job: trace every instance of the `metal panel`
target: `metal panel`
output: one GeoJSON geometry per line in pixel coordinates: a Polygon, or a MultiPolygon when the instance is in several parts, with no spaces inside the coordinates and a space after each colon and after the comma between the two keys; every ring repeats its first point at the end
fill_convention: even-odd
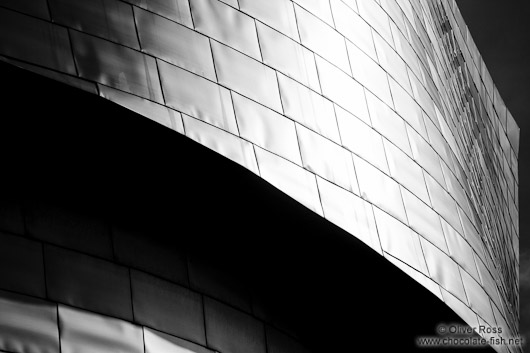
{"type": "Polygon", "coordinates": [[[393,46],[393,40],[391,31],[390,26],[390,21],[388,16],[384,10],[373,0],[363,0],[358,2],[359,14],[389,43],[393,46]]]}
{"type": "Polygon", "coordinates": [[[439,216],[436,212],[407,190],[402,190],[403,200],[404,202],[408,220],[410,227],[418,233],[424,238],[428,240],[446,253],[449,253],[446,243],[439,216]]]}
{"type": "Polygon", "coordinates": [[[386,155],[391,176],[402,185],[411,191],[415,196],[419,198],[428,205],[430,205],[430,201],[421,167],[417,164],[403,152],[398,148],[387,140],[385,138],[384,144],[386,155]]]}
{"type": "Polygon", "coordinates": [[[302,44],[335,65],[346,73],[350,74],[350,70],[345,41],[342,36],[315,16],[298,6],[295,6],[296,17],[302,44]]]}
{"type": "Polygon", "coordinates": [[[412,154],[407,134],[405,122],[396,113],[380,100],[369,92],[367,92],[366,97],[372,126],[385,137],[410,156],[412,156],[412,154]]]}
{"type": "Polygon", "coordinates": [[[325,218],[352,234],[376,251],[381,254],[381,247],[371,205],[365,201],[349,192],[317,176],[317,182],[325,218]]]}
{"type": "Polygon", "coordinates": [[[441,167],[441,162],[439,156],[429,144],[414,130],[407,126],[407,128],[410,144],[414,158],[418,163],[424,169],[439,183],[445,187],[445,181],[441,167]]]}
{"type": "Polygon", "coordinates": [[[423,120],[422,111],[420,107],[408,93],[402,88],[392,79],[390,79],[390,87],[392,92],[392,96],[394,103],[395,108],[397,113],[412,127],[423,137],[426,138],[426,130],[425,123],[423,120]]]}
{"type": "Polygon", "coordinates": [[[213,62],[209,39],[206,37],[188,28],[150,12],[135,7],[134,12],[138,28],[138,34],[143,51],[213,81],[216,81],[216,77],[213,62]]]}
{"type": "Polygon", "coordinates": [[[270,183],[274,186],[316,213],[322,216],[322,207],[320,201],[315,175],[292,163],[284,159],[266,151],[260,148],[255,148],[261,177],[270,183]]]}
{"type": "Polygon", "coordinates": [[[141,96],[159,103],[163,103],[162,94],[155,59],[131,49],[114,43],[75,31],[71,31],[70,34],[73,42],[74,54],[78,70],[81,77],[131,93],[141,96]]]}
{"type": "Polygon", "coordinates": [[[30,15],[48,20],[50,19],[48,5],[46,0],[2,0],[2,6],[30,15]]]}
{"type": "Polygon", "coordinates": [[[324,1],[320,0],[295,0],[293,1],[305,9],[310,12],[321,20],[327,23],[329,26],[334,27],[334,23],[329,2],[328,0],[324,1]]]}
{"type": "Polygon", "coordinates": [[[59,336],[57,320],[57,306],[45,301],[1,291],[0,292],[0,330],[0,349],[4,351],[18,353],[60,353],[59,336]]]}
{"type": "Polygon", "coordinates": [[[371,202],[401,221],[406,224],[407,220],[399,185],[389,177],[368,163],[354,155],[354,161],[358,179],[360,192],[361,197],[371,202]]]}
{"type": "Polygon", "coordinates": [[[494,316],[488,295],[484,290],[479,283],[477,283],[466,271],[461,271],[461,274],[466,293],[469,300],[470,308],[476,312],[479,316],[483,318],[491,325],[495,325],[495,320],[494,316]]]}
{"type": "Polygon", "coordinates": [[[451,197],[433,178],[426,174],[425,173],[426,182],[433,207],[447,222],[461,234],[462,234],[463,230],[459,215],[457,210],[457,206],[455,201],[451,197]]]}
{"type": "Polygon", "coordinates": [[[0,233],[0,244],[3,244],[0,248],[0,288],[13,291],[40,297],[45,297],[45,283],[42,254],[42,245],[38,242],[25,239],[21,237],[0,233]]]}
{"type": "Polygon", "coordinates": [[[255,25],[254,19],[217,0],[190,0],[193,18],[196,30],[205,34],[248,55],[254,59],[261,60],[261,57],[255,25]]]}
{"type": "Polygon", "coordinates": [[[388,81],[387,74],[375,61],[371,59],[354,45],[347,41],[348,56],[353,77],[354,78],[388,105],[392,106],[393,104],[388,81]]]}
{"type": "Polygon", "coordinates": [[[405,62],[383,38],[377,34],[373,35],[378,60],[381,65],[401,86],[405,88],[409,94],[412,94],[412,88],[409,79],[405,62]]]}
{"type": "MultiPolygon", "coordinates": [[[[257,27],[264,63],[271,66],[275,69],[296,80],[315,91],[320,92],[320,87],[315,60],[314,53],[292,40],[278,32],[258,22],[257,27]]],[[[254,1],[252,3],[260,3],[254,1]]]]}
{"type": "Polygon", "coordinates": [[[259,174],[258,168],[252,144],[233,135],[201,121],[183,114],[183,119],[186,135],[192,139],[243,166],[256,174],[259,174]]]}
{"type": "Polygon", "coordinates": [[[420,244],[419,236],[413,232],[408,227],[380,209],[374,207],[374,214],[381,243],[382,249],[388,253],[424,274],[428,274],[427,268],[420,244]]]}
{"type": "Polygon", "coordinates": [[[297,130],[304,168],[308,169],[318,175],[327,179],[340,186],[357,194],[359,193],[351,153],[345,149],[304,127],[297,124],[297,130]]]}
{"type": "MultiPolygon", "coordinates": [[[[300,42],[293,3],[289,0],[270,0],[266,1],[244,0],[239,0],[241,11],[245,12],[280,32],[296,41],[300,42]]],[[[262,43],[260,40],[260,46],[262,43]]]]}
{"type": "Polygon", "coordinates": [[[49,0],[50,8],[53,21],[67,26],[74,29],[101,37],[124,45],[132,48],[139,49],[139,45],[134,20],[132,6],[123,2],[114,0],[91,0],[79,1],[57,0],[49,0]]]}
{"type": "Polygon", "coordinates": [[[156,122],[180,133],[184,133],[181,114],[171,109],[148,100],[125,92],[102,85],[98,85],[99,91],[101,96],[122,106],[146,117],[156,122]]]}
{"type": "Polygon", "coordinates": [[[303,125],[328,138],[337,143],[340,143],[340,137],[334,110],[333,105],[330,101],[293,80],[288,78],[282,74],[278,74],[278,78],[282,103],[285,115],[303,125]]]}
{"type": "Polygon", "coordinates": [[[443,288],[447,290],[466,304],[468,303],[460,274],[458,265],[448,256],[428,241],[421,238],[420,239],[423,251],[429,272],[431,278],[437,282],[443,288]]]}
{"type": "Polygon", "coordinates": [[[61,353],[96,353],[104,351],[110,352],[143,353],[144,351],[142,328],[125,321],[95,314],[61,305],[59,305],[58,314],[61,331],[61,353]]]}
{"type": "Polygon", "coordinates": [[[366,100],[362,86],[346,74],[328,62],[317,56],[316,59],[319,76],[323,95],[364,121],[369,122],[368,109],[366,105],[366,100]]]}
{"type": "Polygon", "coordinates": [[[143,329],[144,333],[145,353],[158,353],[162,352],[167,353],[212,353],[212,351],[201,346],[185,340],[160,332],[144,327],[143,329]]]}
{"type": "Polygon", "coordinates": [[[282,110],[276,72],[263,64],[248,57],[231,48],[216,42],[212,42],[215,66],[219,83],[225,85],[231,89],[248,97],[276,111],[281,113],[282,110]]]}
{"type": "Polygon", "coordinates": [[[336,105],[336,113],[341,135],[343,146],[360,156],[388,174],[388,166],[383,145],[383,141],[381,135],[374,130],[359,119],[336,105]]]}
{"type": "Polygon", "coordinates": [[[291,161],[299,165],[302,164],[296,131],[294,122],[275,112],[255,102],[236,93],[233,93],[233,100],[239,129],[241,137],[248,140],[257,145],[291,161]]]}
{"type": "Polygon", "coordinates": [[[188,0],[174,0],[170,1],[164,0],[125,0],[128,2],[152,12],[168,18],[179,23],[191,28],[193,28],[193,22],[189,6],[188,0]]]}
{"type": "Polygon", "coordinates": [[[208,345],[220,352],[243,353],[266,353],[265,331],[262,323],[251,316],[227,306],[209,298],[205,298],[205,310],[206,328],[208,345]]]}
{"type": "Polygon", "coordinates": [[[198,343],[206,345],[204,327],[203,304],[200,294],[193,292],[186,288],[180,286],[134,270],[131,273],[131,284],[135,321],[142,324],[180,337],[198,343]]]}
{"type": "Polygon", "coordinates": [[[74,62],[72,54],[67,30],[62,27],[8,10],[0,8],[0,54],[12,57],[74,75],[76,74],[74,62]]]}
{"type": "Polygon", "coordinates": [[[336,29],[350,41],[362,50],[374,60],[376,60],[377,56],[372,37],[372,32],[370,26],[351,8],[341,0],[331,0],[331,6],[336,25],[336,29]]]}
{"type": "Polygon", "coordinates": [[[130,280],[127,268],[96,258],[51,246],[45,245],[45,263],[47,294],[49,298],[70,305],[130,320],[133,318],[131,303],[130,280]]]}
{"type": "Polygon", "coordinates": [[[164,62],[160,61],[158,62],[165,99],[168,106],[185,113],[237,135],[238,133],[230,92],[225,88],[194,74],[164,62]]]}

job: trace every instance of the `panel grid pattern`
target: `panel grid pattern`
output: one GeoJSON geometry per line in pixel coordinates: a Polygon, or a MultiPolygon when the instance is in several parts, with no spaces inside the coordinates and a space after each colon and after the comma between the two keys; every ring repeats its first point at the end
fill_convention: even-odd
{"type": "Polygon", "coordinates": [[[0,54],[3,60],[97,94],[137,112],[191,138],[247,168],[315,212],[353,234],[416,279],[458,313],[462,304],[470,311],[464,318],[472,326],[477,322],[509,327],[504,333],[508,337],[518,334],[518,186],[517,165],[519,129],[498,93],[454,0],[328,1],[297,0],[251,1],[186,0],[141,2],[116,0],[76,2],[39,0],[27,9],[8,4],[0,8],[0,54]],[[42,8],[48,8],[49,17],[42,15],[42,8]]]}

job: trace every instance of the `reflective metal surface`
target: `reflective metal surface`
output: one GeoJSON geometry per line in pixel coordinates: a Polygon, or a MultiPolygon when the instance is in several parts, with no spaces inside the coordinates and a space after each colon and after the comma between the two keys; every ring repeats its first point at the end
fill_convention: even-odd
{"type": "MultiPolygon", "coordinates": [[[[518,178],[519,129],[504,103],[453,1],[259,0],[86,1],[82,3],[54,0],[46,1],[4,1],[0,10],[0,53],[2,60],[102,96],[191,138],[243,166],[310,209],[354,235],[435,294],[470,325],[505,326],[501,338],[518,336],[518,280],[519,213],[518,178]]],[[[104,268],[86,263],[54,274],[60,277],[49,282],[49,294],[61,302],[98,311],[102,301],[78,300],[79,289],[65,282],[104,268]]],[[[108,292],[85,288],[116,303],[114,315],[130,319],[132,315],[117,294],[128,292],[109,274],[121,272],[114,268],[102,277],[94,273],[93,280],[109,283],[108,292]]],[[[177,339],[145,329],[146,350],[199,351],[204,348],[182,346],[177,339]]],[[[93,328],[66,326],[62,353],[88,347],[76,332],[93,328]]],[[[107,324],[107,319],[60,306],[61,321],[80,314],[79,320],[107,324]]],[[[69,238],[50,229],[46,240],[58,245],[75,244],[81,240],[69,238]]],[[[54,250],[45,250],[45,264],[62,268],[64,260],[54,250]]],[[[249,331],[249,351],[261,351],[266,339],[249,331]]],[[[210,325],[221,332],[224,309],[211,309],[210,325]]],[[[124,345],[141,342],[140,328],[129,326],[124,330],[135,338],[124,345]]],[[[0,336],[4,345],[17,343],[26,333],[0,336]]],[[[98,256],[109,258],[109,243],[88,251],[98,256]]],[[[233,347],[220,336],[211,336],[219,350],[233,347]]],[[[29,264],[25,276],[38,277],[29,264]]],[[[42,296],[42,287],[26,289],[42,296]]],[[[18,288],[18,283],[8,283],[6,289],[18,288]]]]}

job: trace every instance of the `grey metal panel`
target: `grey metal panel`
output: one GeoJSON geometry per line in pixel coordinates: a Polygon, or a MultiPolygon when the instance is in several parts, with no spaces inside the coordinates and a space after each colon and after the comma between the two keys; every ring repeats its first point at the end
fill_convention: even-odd
{"type": "Polygon", "coordinates": [[[425,123],[423,119],[422,111],[420,107],[408,93],[392,79],[390,79],[390,86],[392,93],[392,97],[396,111],[402,118],[422,136],[426,139],[426,130],[425,123]]]}
{"type": "Polygon", "coordinates": [[[389,106],[393,105],[392,99],[396,100],[391,94],[387,74],[379,65],[362,51],[354,45],[347,41],[347,48],[350,65],[353,78],[355,79],[368,89],[389,106]]]}
{"type": "Polygon", "coordinates": [[[2,0],[2,6],[30,15],[42,18],[48,20],[50,19],[48,5],[46,0],[2,0]]]}
{"type": "Polygon", "coordinates": [[[214,83],[194,74],[164,62],[160,61],[158,62],[165,99],[168,106],[228,131],[237,135],[238,133],[230,92],[225,88],[221,87],[214,83]]]}
{"type": "Polygon", "coordinates": [[[183,114],[183,119],[186,135],[192,139],[241,165],[259,175],[259,172],[254,151],[253,145],[249,142],[201,121],[183,114]]]}
{"type": "Polygon", "coordinates": [[[143,353],[144,349],[142,333],[142,328],[125,321],[84,311],[62,305],[59,305],[58,314],[61,331],[61,353],[96,353],[104,351],[130,353],[143,353]]]}
{"type": "Polygon", "coordinates": [[[197,293],[193,292],[188,289],[137,271],[133,270],[131,274],[132,295],[135,321],[142,324],[180,337],[195,342],[205,345],[206,343],[205,339],[203,309],[201,296],[197,293]]]}
{"type": "Polygon", "coordinates": [[[340,70],[328,62],[317,56],[316,59],[319,76],[323,95],[364,121],[369,122],[368,109],[366,105],[366,100],[362,86],[345,73],[340,70]]]}
{"type": "Polygon", "coordinates": [[[98,94],[97,84],[83,79],[66,74],[55,71],[21,61],[0,56],[0,60],[14,65],[27,70],[52,79],[69,85],[83,90],[90,93],[94,94],[98,94]]]}
{"type": "Polygon", "coordinates": [[[255,102],[236,93],[233,93],[233,99],[240,136],[259,146],[279,155],[299,165],[302,164],[298,141],[294,122],[275,112],[255,102]]]}
{"type": "Polygon", "coordinates": [[[144,98],[133,95],[110,87],[98,84],[99,92],[100,96],[116,103],[148,118],[158,123],[174,130],[180,133],[184,134],[182,118],[180,113],[164,106],[153,102],[144,98]]]}
{"type": "Polygon", "coordinates": [[[278,74],[278,79],[282,104],[286,116],[309,128],[323,136],[328,138],[337,143],[340,143],[340,136],[335,115],[333,104],[328,100],[318,94],[295,81],[281,74],[278,74]]]}
{"type": "Polygon", "coordinates": [[[67,30],[62,27],[8,10],[4,9],[0,9],[0,54],[1,54],[71,74],[75,75],[76,73],[67,30]]]}
{"type": "Polygon", "coordinates": [[[343,146],[371,163],[383,171],[388,174],[388,166],[383,145],[383,141],[381,135],[374,130],[368,125],[345,110],[337,106],[335,109],[343,146]]]}
{"type": "Polygon", "coordinates": [[[101,39],[75,31],[70,31],[76,63],[81,77],[131,93],[141,96],[159,103],[163,103],[162,93],[155,59],[151,57],[126,47],[101,39]]]}
{"type": "Polygon", "coordinates": [[[440,221],[440,217],[436,212],[407,190],[402,190],[403,199],[408,221],[411,228],[447,254],[449,252],[440,221]]]}
{"type": "Polygon", "coordinates": [[[162,352],[167,353],[211,353],[212,351],[194,343],[151,329],[144,327],[143,329],[144,333],[145,353],[158,353],[162,352]]]}
{"type": "Polygon", "coordinates": [[[242,11],[245,12],[273,28],[296,41],[300,42],[293,4],[291,0],[270,0],[266,1],[244,0],[240,0],[240,6],[242,11]]]}
{"type": "Polygon", "coordinates": [[[345,149],[316,133],[300,125],[297,125],[297,131],[304,168],[309,170],[356,194],[359,194],[359,190],[351,153],[345,149]]]}
{"type": "Polygon", "coordinates": [[[423,251],[429,272],[431,278],[440,284],[440,286],[454,295],[467,305],[468,303],[462,281],[460,274],[458,265],[447,255],[429,242],[420,237],[420,239],[423,251]]]}
{"type": "Polygon", "coordinates": [[[461,270],[461,274],[466,293],[469,300],[470,308],[487,321],[491,325],[495,325],[495,320],[494,316],[488,295],[477,281],[470,276],[467,272],[461,270]]]}
{"type": "Polygon", "coordinates": [[[49,0],[51,14],[54,22],[65,25],[71,28],[107,39],[133,48],[138,49],[139,45],[134,20],[132,6],[123,2],[114,0],[91,0],[79,1],[57,0],[49,0]]]}
{"type": "Polygon", "coordinates": [[[164,234],[167,230],[161,229],[152,223],[148,229],[132,220],[128,225],[112,225],[113,245],[114,255],[117,262],[142,270],[183,285],[188,285],[188,276],[186,256],[183,253],[183,249],[172,244],[171,240],[151,236],[151,232],[160,234],[164,234]]]}
{"type": "Polygon", "coordinates": [[[371,205],[367,202],[347,191],[317,176],[318,187],[325,218],[357,237],[377,252],[382,253],[374,217],[371,205]]]}
{"type": "Polygon", "coordinates": [[[281,113],[282,111],[277,79],[275,71],[255,60],[248,57],[229,47],[213,41],[212,44],[215,65],[219,83],[268,107],[276,111],[281,113]]]}
{"type": "Polygon", "coordinates": [[[45,301],[1,291],[0,292],[0,330],[0,349],[4,351],[18,353],[60,353],[57,317],[57,306],[45,301]]]}
{"type": "Polygon", "coordinates": [[[390,21],[388,16],[384,10],[373,0],[362,0],[357,3],[359,10],[359,14],[389,43],[393,46],[393,40],[391,31],[390,26],[390,21]]]}
{"type": "Polygon", "coordinates": [[[153,12],[177,22],[190,28],[193,28],[193,22],[190,9],[188,0],[170,0],[172,1],[164,0],[126,0],[126,1],[145,9],[153,12]]]}
{"type": "Polygon", "coordinates": [[[258,41],[254,19],[217,0],[190,0],[194,23],[196,30],[207,35],[244,53],[257,60],[261,60],[261,56],[258,41]]]}
{"type": "Polygon", "coordinates": [[[210,45],[208,38],[188,28],[162,17],[141,9],[135,7],[134,12],[138,30],[138,34],[143,51],[213,81],[216,81],[216,77],[210,45]]]}
{"type": "Polygon", "coordinates": [[[41,243],[25,239],[21,237],[0,233],[0,244],[3,244],[0,248],[0,288],[40,297],[45,297],[45,289],[43,264],[42,253],[42,248],[41,243]]]}
{"type": "Polygon", "coordinates": [[[372,126],[385,137],[394,144],[410,156],[412,155],[406,129],[406,125],[402,118],[397,115],[393,110],[372,94],[367,92],[366,97],[372,126]]]}
{"type": "Polygon", "coordinates": [[[108,226],[102,217],[95,212],[93,213],[86,212],[71,205],[57,205],[41,201],[30,201],[25,204],[25,223],[27,235],[34,238],[69,248],[81,251],[102,257],[108,258],[112,258],[112,248],[108,226]]]}
{"type": "Polygon", "coordinates": [[[415,196],[419,198],[428,205],[430,205],[430,200],[421,167],[397,147],[385,139],[384,144],[386,155],[391,176],[402,185],[414,193],[415,196]]]}
{"type": "Polygon", "coordinates": [[[435,152],[431,145],[424,140],[417,132],[409,127],[407,127],[408,135],[410,144],[414,158],[422,168],[426,170],[437,182],[446,187],[445,181],[441,167],[441,163],[439,155],[435,152]]]}
{"type": "Polygon", "coordinates": [[[346,73],[350,74],[350,69],[348,61],[348,55],[344,38],[338,33],[315,16],[298,6],[295,6],[295,11],[302,44],[338,67],[346,73]]]}
{"type": "Polygon", "coordinates": [[[45,245],[45,257],[46,283],[48,297],[59,302],[125,319],[130,321],[133,317],[132,313],[130,287],[129,273],[127,269],[112,263],[92,257],[51,246],[45,245]]]}
{"type": "Polygon", "coordinates": [[[401,86],[405,88],[409,94],[412,94],[412,88],[410,84],[409,77],[407,71],[407,67],[405,62],[383,38],[379,34],[374,34],[374,40],[375,48],[377,52],[377,57],[381,65],[401,86]]]}
{"type": "Polygon", "coordinates": [[[457,210],[457,206],[455,201],[451,197],[433,178],[426,174],[425,173],[426,182],[433,207],[447,222],[461,234],[462,234],[463,230],[459,215],[457,210]]]}
{"type": "Polygon", "coordinates": [[[380,209],[374,207],[374,214],[381,243],[382,249],[388,253],[424,274],[428,274],[427,268],[420,243],[420,237],[404,224],[380,209]]]}
{"type": "Polygon", "coordinates": [[[257,27],[263,58],[264,63],[271,66],[275,69],[296,80],[315,91],[320,92],[320,88],[314,55],[314,53],[289,38],[261,23],[257,22],[257,27]]]}
{"type": "Polygon", "coordinates": [[[334,27],[333,15],[332,14],[329,2],[328,0],[323,1],[321,0],[292,0],[296,3],[310,12],[321,20],[327,23],[329,26],[334,27]]]}
{"type": "Polygon", "coordinates": [[[209,298],[204,298],[205,302],[205,308],[206,328],[208,345],[214,349],[221,352],[242,353],[266,353],[266,347],[263,324],[251,316],[227,306],[209,298]]]}
{"type": "Polygon", "coordinates": [[[354,155],[355,168],[357,175],[361,197],[369,201],[382,209],[401,221],[406,224],[407,220],[399,185],[389,177],[362,159],[354,155]]]}
{"type": "Polygon", "coordinates": [[[446,290],[441,288],[443,299],[446,304],[452,309],[471,327],[478,327],[478,321],[476,313],[474,312],[465,304],[455,296],[446,290]]]}
{"type": "Polygon", "coordinates": [[[370,27],[354,10],[341,0],[331,0],[331,7],[332,9],[337,31],[339,32],[373,59],[376,60],[377,56],[372,37],[372,31],[370,27]]]}
{"type": "Polygon", "coordinates": [[[256,153],[261,177],[277,188],[293,198],[316,213],[322,215],[322,207],[320,203],[319,195],[315,175],[300,167],[284,159],[266,151],[260,148],[256,148],[256,153]]]}

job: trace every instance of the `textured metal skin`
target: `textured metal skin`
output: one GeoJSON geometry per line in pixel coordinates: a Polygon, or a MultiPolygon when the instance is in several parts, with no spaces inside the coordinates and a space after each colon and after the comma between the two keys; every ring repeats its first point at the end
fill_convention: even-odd
{"type": "MultiPolygon", "coordinates": [[[[124,106],[189,137],[245,167],[318,214],[360,239],[439,297],[471,326],[503,327],[502,338],[518,336],[518,157],[519,129],[500,96],[453,0],[321,0],[229,0],[151,1],[115,0],[75,2],[55,0],[27,2],[4,2],[0,8],[0,53],[2,60],[82,88],[124,106]]],[[[58,306],[58,320],[65,325],[76,316],[75,324],[61,339],[62,352],[69,351],[71,342],[89,339],[92,328],[110,335],[105,344],[140,347],[142,338],[138,328],[120,320],[104,318],[58,306]]],[[[32,315],[45,323],[32,338],[46,353],[59,350],[48,307],[7,298],[1,304],[25,317],[32,315]]],[[[151,330],[143,337],[147,351],[174,346],[174,342],[151,330]]],[[[0,338],[3,350],[30,334],[30,329],[11,328],[8,335],[0,338]]],[[[208,337],[220,350],[230,345],[220,337],[208,337]]],[[[206,305],[207,310],[228,310],[212,302],[206,305]]],[[[248,342],[256,340],[250,326],[248,342]]],[[[91,308],[90,302],[79,306],[91,308]]]]}

